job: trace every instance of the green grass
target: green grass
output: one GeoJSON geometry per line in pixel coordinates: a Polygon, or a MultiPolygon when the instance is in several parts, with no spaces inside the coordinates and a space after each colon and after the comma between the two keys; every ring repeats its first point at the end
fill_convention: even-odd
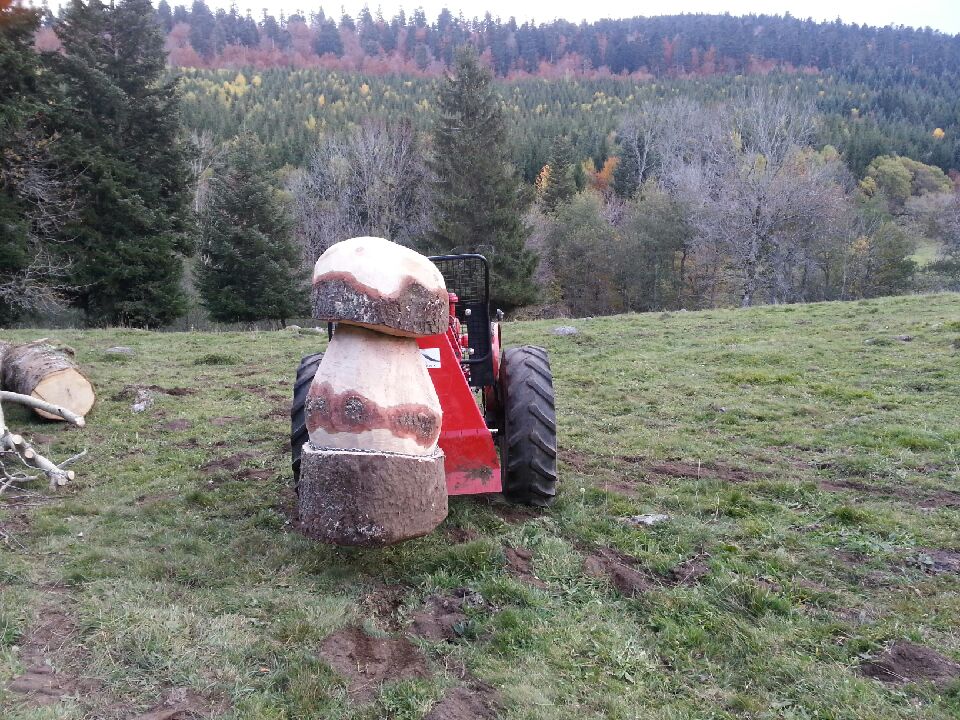
{"type": "MultiPolygon", "coordinates": [[[[289,501],[285,406],[298,357],[321,348],[324,339],[285,332],[159,334],[128,330],[59,332],[96,384],[100,399],[84,432],[41,423],[12,408],[8,421],[26,434],[53,436],[51,455],[60,458],[89,447],[75,481],[53,498],[0,506],[0,525],[15,539],[0,547],[0,686],[21,672],[16,647],[58,584],[69,591],[55,598],[78,625],[74,637],[50,656],[58,669],[96,679],[102,690],[40,711],[19,706],[17,696],[0,689],[3,718],[124,717],[154,705],[165,689],[184,686],[229,704],[228,718],[420,718],[464,672],[499,689],[506,718],[951,718],[960,713],[960,687],[886,685],[859,675],[856,667],[895,639],[908,639],[960,660],[960,577],[925,574],[916,559],[931,549],[960,549],[960,509],[922,506],[922,497],[960,490],[960,294],[841,303],[574,320],[580,334],[557,338],[551,321],[505,324],[508,344],[537,343],[550,350],[558,399],[562,486],[555,508],[511,525],[488,502],[455,497],[446,524],[425,538],[383,550],[349,550],[321,546],[287,530],[281,504],[289,501]],[[470,609],[462,637],[454,643],[417,641],[429,659],[431,678],[387,683],[369,705],[350,700],[343,681],[320,657],[319,645],[334,629],[357,622],[373,633],[400,633],[427,595],[461,587],[478,592],[485,602],[470,609]],[[633,599],[583,572],[583,556],[606,545],[633,556],[655,574],[697,555],[710,567],[699,583],[659,587],[633,599]],[[509,574],[503,552],[505,545],[529,548],[541,589],[509,574]],[[159,395],[146,413],[132,414],[130,385],[194,388],[190,395],[159,395]],[[633,528],[617,517],[665,511],[671,520],[651,528],[633,528]],[[652,465],[672,461],[705,468],[701,477],[653,473],[652,465]],[[201,465],[245,450],[239,470],[204,472],[201,465]],[[402,600],[391,625],[377,606],[386,585],[402,600]],[[710,468],[745,470],[740,482],[720,479],[710,468]],[[120,360],[103,351],[116,344],[137,352],[120,360]],[[606,485],[634,487],[634,498],[602,489],[606,485]],[[243,469],[268,470],[268,478],[243,477],[243,469]],[[450,528],[469,530],[469,540],[455,542],[450,528]],[[192,425],[177,431],[163,426],[181,418],[192,425]]],[[[16,331],[3,338],[32,339],[50,332],[16,331]]]]}

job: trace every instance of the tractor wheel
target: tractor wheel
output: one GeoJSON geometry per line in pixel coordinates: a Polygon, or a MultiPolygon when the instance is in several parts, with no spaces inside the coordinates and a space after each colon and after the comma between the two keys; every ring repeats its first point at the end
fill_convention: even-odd
{"type": "Polygon", "coordinates": [[[505,497],[512,502],[543,507],[549,506],[554,500],[558,475],[557,468],[556,422],[552,376],[546,349],[534,346],[523,346],[504,350],[500,372],[504,401],[504,427],[501,442],[501,466],[506,470],[503,485],[505,497]]]}
{"type": "Polygon", "coordinates": [[[293,400],[290,413],[291,419],[291,433],[290,438],[291,456],[293,475],[295,483],[299,482],[302,447],[308,438],[308,433],[305,416],[305,403],[309,389],[323,356],[323,352],[305,356],[301,361],[297,370],[293,393],[293,400]]]}

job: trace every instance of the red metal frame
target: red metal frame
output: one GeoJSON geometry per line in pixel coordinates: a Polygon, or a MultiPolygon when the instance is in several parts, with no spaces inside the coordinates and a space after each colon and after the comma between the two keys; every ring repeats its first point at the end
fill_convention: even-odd
{"type": "MultiPolygon", "coordinates": [[[[430,351],[431,360],[428,364],[428,370],[440,401],[442,412],[442,421],[439,446],[445,454],[445,468],[448,495],[495,493],[502,492],[500,463],[491,431],[487,426],[482,412],[468,383],[467,372],[462,364],[464,341],[459,322],[454,313],[456,296],[451,294],[450,326],[445,334],[418,338],[418,344],[421,349],[430,351]]],[[[499,376],[500,344],[498,324],[493,336],[493,344],[495,377],[499,376]]]]}

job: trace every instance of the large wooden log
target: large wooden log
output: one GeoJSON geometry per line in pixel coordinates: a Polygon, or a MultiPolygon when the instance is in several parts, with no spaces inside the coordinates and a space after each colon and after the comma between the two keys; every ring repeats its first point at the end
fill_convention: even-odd
{"type": "MultiPolygon", "coordinates": [[[[80,417],[85,416],[93,406],[96,398],[93,386],[72,359],[73,351],[67,348],[58,348],[45,340],[19,345],[0,343],[0,385],[6,390],[34,397],[50,404],[68,409],[80,417]]],[[[62,420],[62,418],[35,407],[35,412],[42,417],[54,420],[62,420]]]]}
{"type": "Polygon", "coordinates": [[[437,527],[448,514],[443,452],[436,450],[431,456],[415,456],[391,453],[318,449],[308,442],[303,447],[301,473],[298,489],[298,514],[301,530],[314,539],[338,545],[381,547],[425,535],[437,527]]]}

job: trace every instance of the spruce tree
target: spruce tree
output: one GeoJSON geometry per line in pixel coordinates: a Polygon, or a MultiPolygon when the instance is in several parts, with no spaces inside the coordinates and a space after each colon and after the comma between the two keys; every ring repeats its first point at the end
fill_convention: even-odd
{"type": "Polygon", "coordinates": [[[453,70],[440,89],[438,116],[435,127],[435,147],[431,164],[435,174],[436,203],[430,249],[443,252],[483,252],[492,263],[491,291],[494,302],[502,308],[510,308],[534,301],[536,291],[532,279],[537,257],[524,246],[528,231],[522,220],[519,198],[519,184],[507,155],[506,132],[500,100],[493,86],[491,73],[481,66],[474,50],[470,46],[458,50],[453,70]]]}
{"type": "Polygon", "coordinates": [[[59,232],[73,205],[71,175],[57,166],[57,151],[60,145],[59,117],[62,103],[57,91],[59,80],[49,65],[52,55],[35,52],[34,38],[41,21],[41,12],[21,5],[0,3],[0,326],[30,313],[59,305],[68,280],[67,267],[59,256],[59,232]]]}
{"type": "Polygon", "coordinates": [[[640,169],[637,162],[636,143],[628,137],[624,139],[617,155],[619,160],[614,171],[613,186],[615,193],[622,198],[633,198],[640,188],[640,169]]]}
{"type": "Polygon", "coordinates": [[[65,51],[57,60],[66,81],[64,85],[68,107],[61,161],[78,172],[78,220],[65,229],[78,291],[74,300],[93,324],[163,325],[181,314],[186,306],[181,288],[182,256],[192,250],[186,163],[179,131],[179,100],[175,81],[165,81],[163,36],[149,0],[124,0],[106,7],[100,0],[74,0],[65,8],[56,29],[65,51]]]}
{"type": "Polygon", "coordinates": [[[553,213],[562,205],[566,204],[576,193],[577,189],[574,173],[574,164],[573,149],[569,141],[564,136],[558,136],[554,141],[549,163],[550,171],[549,178],[540,203],[546,213],[553,213]]]}
{"type": "Polygon", "coordinates": [[[28,205],[20,186],[30,148],[24,146],[24,139],[32,136],[31,121],[41,109],[43,94],[39,57],[32,48],[34,34],[39,26],[40,18],[37,11],[15,6],[0,8],[0,325],[15,319],[21,314],[22,308],[16,298],[18,281],[30,265],[32,253],[27,217],[28,205]]]}
{"type": "Polygon", "coordinates": [[[325,54],[332,54],[338,57],[342,57],[344,50],[342,40],[338,29],[334,22],[325,20],[320,25],[313,43],[314,52],[321,56],[325,54]]]}
{"type": "Polygon", "coordinates": [[[270,185],[262,146],[253,135],[246,134],[233,141],[224,156],[215,166],[209,189],[209,201],[201,217],[200,261],[197,272],[198,285],[201,296],[212,317],[221,322],[252,322],[265,319],[281,321],[304,312],[307,294],[299,254],[291,236],[292,223],[274,188],[270,185]]]}

